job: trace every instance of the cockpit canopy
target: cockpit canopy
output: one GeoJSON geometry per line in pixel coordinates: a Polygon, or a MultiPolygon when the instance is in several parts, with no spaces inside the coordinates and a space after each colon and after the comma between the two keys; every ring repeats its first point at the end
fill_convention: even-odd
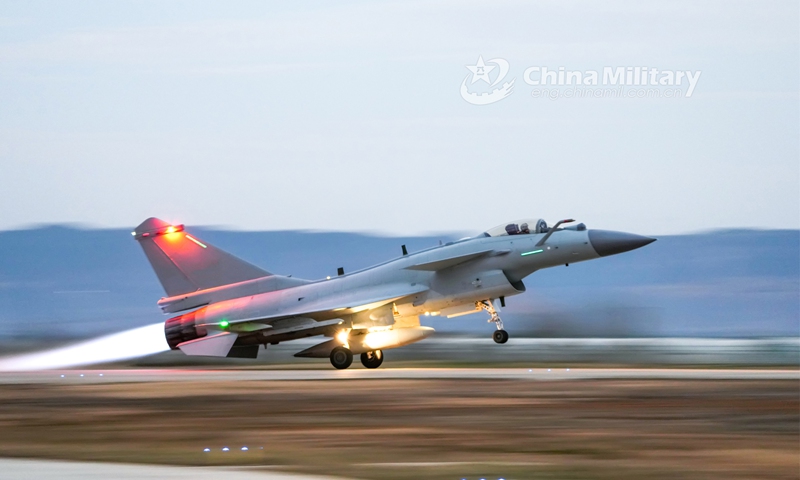
{"type": "Polygon", "coordinates": [[[495,237],[513,235],[535,234],[546,233],[549,229],[544,219],[523,219],[502,224],[491,229],[482,234],[487,237],[495,237]]]}

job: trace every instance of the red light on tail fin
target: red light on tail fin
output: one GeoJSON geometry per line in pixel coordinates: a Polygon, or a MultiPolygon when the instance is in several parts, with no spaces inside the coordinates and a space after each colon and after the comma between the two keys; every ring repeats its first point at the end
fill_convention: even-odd
{"type": "Polygon", "coordinates": [[[158,234],[170,234],[180,232],[184,230],[184,225],[180,224],[182,225],[171,225],[162,230],[159,230],[158,234]]]}
{"type": "Polygon", "coordinates": [[[177,295],[259,278],[271,275],[268,271],[261,269],[192,236],[178,233],[184,231],[184,225],[175,225],[156,218],[149,218],[136,227],[134,238],[139,242],[169,297],[177,295]]]}

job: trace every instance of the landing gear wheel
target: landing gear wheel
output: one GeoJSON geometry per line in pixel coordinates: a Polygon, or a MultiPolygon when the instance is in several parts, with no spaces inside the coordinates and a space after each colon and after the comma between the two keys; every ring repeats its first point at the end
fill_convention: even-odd
{"type": "Polygon", "coordinates": [[[362,353],[360,357],[361,359],[361,363],[367,368],[371,369],[378,368],[382,364],[384,357],[382,351],[378,349],[379,350],[370,351],[362,353]]]}
{"type": "Polygon", "coordinates": [[[330,354],[330,360],[332,365],[337,369],[345,369],[349,367],[352,363],[353,359],[353,355],[351,351],[344,347],[340,346],[333,349],[330,354]]]}
{"type": "Polygon", "coordinates": [[[497,330],[493,333],[492,337],[495,342],[499,344],[503,344],[507,342],[509,338],[509,334],[504,330],[497,330]]]}

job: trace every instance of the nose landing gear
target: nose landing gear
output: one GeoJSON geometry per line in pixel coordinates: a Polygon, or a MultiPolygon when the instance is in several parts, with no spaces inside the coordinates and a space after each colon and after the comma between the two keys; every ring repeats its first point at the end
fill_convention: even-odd
{"type": "Polygon", "coordinates": [[[488,312],[490,315],[489,323],[495,323],[497,330],[493,333],[492,337],[495,342],[499,344],[503,344],[507,342],[509,338],[508,334],[504,329],[503,323],[491,300],[479,301],[476,306],[488,312]]]}
{"type": "Polygon", "coordinates": [[[495,330],[497,331],[493,332],[492,337],[495,342],[499,344],[503,344],[507,342],[509,337],[509,334],[504,330],[495,330]]]}

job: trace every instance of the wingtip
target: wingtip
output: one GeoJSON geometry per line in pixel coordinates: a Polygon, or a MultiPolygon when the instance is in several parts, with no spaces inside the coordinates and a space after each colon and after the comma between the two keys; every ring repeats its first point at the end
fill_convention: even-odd
{"type": "Polygon", "coordinates": [[[155,231],[165,227],[172,225],[165,221],[155,217],[151,217],[145,220],[134,229],[134,233],[138,235],[147,232],[155,231]]]}

